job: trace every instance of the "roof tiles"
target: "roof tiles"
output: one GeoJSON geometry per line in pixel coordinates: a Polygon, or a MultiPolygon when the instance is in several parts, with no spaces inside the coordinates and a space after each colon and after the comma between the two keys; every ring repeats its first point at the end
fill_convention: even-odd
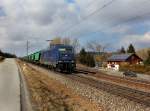
{"type": "Polygon", "coordinates": [[[108,61],[124,61],[128,59],[132,54],[115,54],[117,55],[112,55],[109,59],[108,57],[108,61]]]}

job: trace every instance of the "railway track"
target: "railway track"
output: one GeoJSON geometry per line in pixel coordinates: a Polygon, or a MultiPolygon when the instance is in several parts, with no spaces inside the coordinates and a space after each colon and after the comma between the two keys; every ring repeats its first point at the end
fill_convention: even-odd
{"type": "Polygon", "coordinates": [[[77,73],[89,74],[96,74],[96,72],[85,70],[78,69],[74,72],[77,73]]]}
{"type": "Polygon", "coordinates": [[[140,82],[141,83],[150,84],[150,82],[149,81],[141,80],[136,78],[126,77],[125,76],[123,77],[116,76],[104,74],[101,72],[99,72],[100,75],[98,76],[102,77],[106,77],[113,78],[114,80],[114,78],[128,81],[140,82]]]}
{"type": "Polygon", "coordinates": [[[96,75],[93,77],[103,78],[107,80],[110,80],[114,82],[127,83],[133,85],[135,84],[141,87],[142,88],[149,89],[150,91],[150,82],[136,79],[134,79],[127,77],[119,77],[108,75],[102,74],[98,74],[100,75],[96,75]]]}
{"type": "Polygon", "coordinates": [[[88,76],[90,76],[106,80],[118,83],[127,84],[127,83],[132,85],[136,85],[135,84],[142,88],[147,89],[150,91],[150,82],[148,81],[140,80],[136,78],[125,77],[121,77],[110,75],[104,74],[100,72],[92,71],[87,70],[87,71],[83,69],[84,70],[80,69],[79,70],[79,71],[77,69],[77,72],[80,72],[80,71],[86,74],[88,74],[88,76]]]}
{"type": "Polygon", "coordinates": [[[125,87],[120,86],[118,85],[112,84],[105,82],[99,81],[89,78],[84,77],[80,75],[63,75],[66,77],[72,80],[77,81],[84,84],[88,85],[95,88],[99,90],[102,90],[115,95],[126,98],[130,100],[138,103],[143,104],[149,107],[150,107],[150,93],[146,92],[144,92],[137,90],[125,87]]]}
{"type": "MultiPolygon", "coordinates": [[[[80,75],[82,73],[87,74],[91,73],[92,74],[91,72],[87,71],[79,70],[81,71],[79,71],[74,74],[70,75],[68,73],[68,75],[57,72],[54,73],[67,77],[66,78],[72,79],[70,80],[76,81],[80,83],[88,85],[95,88],[99,90],[105,91],[111,94],[119,96],[127,99],[144,105],[150,107],[150,94],[149,92],[145,92],[130,88],[125,87],[118,85],[102,81],[93,79],[94,78],[91,78],[80,75]]],[[[41,66],[34,65],[29,64],[29,66],[33,67],[35,69],[40,70],[39,67],[41,66]]],[[[46,68],[41,68],[44,69],[48,71],[48,69],[46,68]]]]}

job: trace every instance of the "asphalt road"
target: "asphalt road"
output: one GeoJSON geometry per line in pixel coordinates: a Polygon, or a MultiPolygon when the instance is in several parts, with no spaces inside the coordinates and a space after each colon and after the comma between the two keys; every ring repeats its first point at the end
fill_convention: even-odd
{"type": "Polygon", "coordinates": [[[20,111],[20,82],[19,78],[18,69],[14,59],[7,59],[3,62],[0,62],[0,111],[20,111]]]}

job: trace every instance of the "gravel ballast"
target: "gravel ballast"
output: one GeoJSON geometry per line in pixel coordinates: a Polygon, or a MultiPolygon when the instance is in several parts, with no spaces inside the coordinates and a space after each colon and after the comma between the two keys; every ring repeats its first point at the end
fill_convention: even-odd
{"type": "Polygon", "coordinates": [[[58,80],[63,84],[70,88],[71,88],[77,93],[85,97],[86,97],[92,101],[96,102],[100,104],[100,106],[103,106],[106,111],[150,111],[150,107],[145,106],[141,104],[128,100],[128,99],[117,96],[114,95],[101,90],[98,90],[85,84],[80,83],[76,81],[73,81],[68,78],[64,77],[63,75],[57,74],[54,72],[48,71],[42,68],[39,68],[39,70],[48,74],[48,76],[54,79],[58,80]]]}
{"type": "Polygon", "coordinates": [[[98,90],[87,85],[76,82],[73,82],[73,81],[66,78],[61,77],[63,76],[57,75],[57,78],[56,75],[50,74],[49,76],[54,78],[60,81],[68,87],[75,89],[73,90],[75,91],[83,96],[85,96],[90,99],[90,100],[95,101],[102,105],[106,111],[150,111],[150,108],[147,107],[137,103],[127,100],[127,99],[116,96],[103,91],[98,90]]]}

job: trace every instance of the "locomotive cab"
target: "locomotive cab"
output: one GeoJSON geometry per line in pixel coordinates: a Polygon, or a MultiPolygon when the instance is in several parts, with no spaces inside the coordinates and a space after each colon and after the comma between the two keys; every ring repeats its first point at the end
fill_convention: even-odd
{"type": "Polygon", "coordinates": [[[58,50],[59,57],[57,67],[62,71],[73,72],[75,69],[76,65],[74,64],[76,64],[75,59],[74,51],[73,47],[69,46],[65,46],[63,47],[59,47],[58,50]]]}

